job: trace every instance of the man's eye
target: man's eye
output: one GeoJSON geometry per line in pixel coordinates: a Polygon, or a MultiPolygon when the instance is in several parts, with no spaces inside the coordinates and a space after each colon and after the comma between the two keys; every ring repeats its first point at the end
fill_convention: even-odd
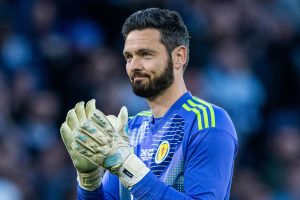
{"type": "Polygon", "coordinates": [[[128,63],[129,62],[132,60],[132,56],[128,56],[130,55],[126,56],[125,55],[125,59],[128,63]]]}
{"type": "Polygon", "coordinates": [[[152,58],[152,54],[148,53],[143,53],[143,55],[142,56],[147,59],[148,58],[152,58]]]}

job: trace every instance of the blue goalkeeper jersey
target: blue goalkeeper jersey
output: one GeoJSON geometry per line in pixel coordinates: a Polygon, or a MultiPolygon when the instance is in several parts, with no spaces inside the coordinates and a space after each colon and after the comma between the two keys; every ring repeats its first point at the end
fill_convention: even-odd
{"type": "Polygon", "coordinates": [[[128,132],[131,144],[135,153],[150,169],[149,173],[129,191],[122,186],[119,182],[118,177],[107,172],[104,176],[100,187],[94,191],[86,191],[78,186],[78,191],[77,196],[79,200],[108,199],[119,199],[123,200],[130,199],[172,199],[176,200],[185,199],[214,199],[218,200],[229,199],[234,163],[238,148],[237,137],[234,126],[229,116],[223,109],[198,98],[192,96],[190,92],[186,92],[182,97],[177,100],[162,118],[154,118],[151,111],[144,111],[129,119],[128,126],[128,132]]]}

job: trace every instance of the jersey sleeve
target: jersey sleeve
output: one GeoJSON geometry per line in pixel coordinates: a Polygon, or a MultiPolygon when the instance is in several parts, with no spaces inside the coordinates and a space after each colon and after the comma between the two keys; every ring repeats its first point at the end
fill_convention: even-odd
{"type": "Polygon", "coordinates": [[[233,171],[234,160],[237,150],[237,143],[234,137],[226,131],[221,129],[214,128],[210,129],[207,129],[200,131],[193,135],[183,147],[186,150],[184,180],[184,193],[179,192],[165,184],[150,172],[138,183],[131,189],[131,192],[136,199],[168,199],[172,200],[189,199],[201,199],[205,200],[212,199],[225,199],[226,192],[230,189],[231,179],[233,171]]]}
{"type": "Polygon", "coordinates": [[[191,140],[185,148],[189,148],[186,155],[185,174],[184,177],[185,192],[187,195],[196,199],[200,198],[203,199],[229,199],[229,197],[225,198],[225,194],[229,195],[234,165],[234,161],[238,147],[236,139],[229,133],[226,130],[214,128],[212,129],[207,129],[198,133],[191,140]]]}
{"type": "Polygon", "coordinates": [[[77,200],[118,200],[119,198],[119,182],[118,177],[110,173],[106,172],[104,176],[103,177],[102,182],[99,188],[98,188],[94,191],[89,191],[85,190],[78,185],[77,188],[77,200]]]}

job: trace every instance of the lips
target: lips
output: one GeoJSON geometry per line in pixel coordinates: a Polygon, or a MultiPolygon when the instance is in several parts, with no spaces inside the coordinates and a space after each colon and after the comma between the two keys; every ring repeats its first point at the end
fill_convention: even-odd
{"type": "Polygon", "coordinates": [[[146,74],[139,72],[134,72],[133,74],[132,72],[131,79],[134,83],[134,81],[139,81],[145,78],[146,78],[150,77],[146,74]]]}
{"type": "Polygon", "coordinates": [[[132,83],[136,84],[144,82],[142,81],[147,78],[146,76],[140,77],[142,76],[136,76],[136,77],[131,79],[132,83]]]}
{"type": "Polygon", "coordinates": [[[132,80],[134,80],[134,82],[141,81],[147,77],[136,77],[132,80]]]}

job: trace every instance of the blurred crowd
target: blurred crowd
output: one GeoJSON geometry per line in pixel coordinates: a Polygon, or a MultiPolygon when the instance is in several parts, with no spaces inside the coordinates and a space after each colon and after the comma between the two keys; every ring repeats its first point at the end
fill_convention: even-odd
{"type": "Polygon", "coordinates": [[[185,79],[189,89],[194,95],[216,104],[226,109],[234,121],[238,134],[240,146],[235,165],[235,171],[231,195],[231,200],[300,200],[300,24],[300,0],[294,0],[108,0],[104,1],[90,0],[0,0],[0,200],[63,200],[76,198],[76,174],[68,154],[60,138],[59,128],[68,110],[78,102],[95,98],[98,106],[105,114],[117,114],[122,105],[126,105],[131,115],[148,108],[146,102],[133,94],[125,70],[125,62],[122,55],[123,41],[121,30],[125,18],[138,9],[153,7],[173,9],[181,14],[189,30],[191,38],[190,62],[185,74],[185,79]]]}

